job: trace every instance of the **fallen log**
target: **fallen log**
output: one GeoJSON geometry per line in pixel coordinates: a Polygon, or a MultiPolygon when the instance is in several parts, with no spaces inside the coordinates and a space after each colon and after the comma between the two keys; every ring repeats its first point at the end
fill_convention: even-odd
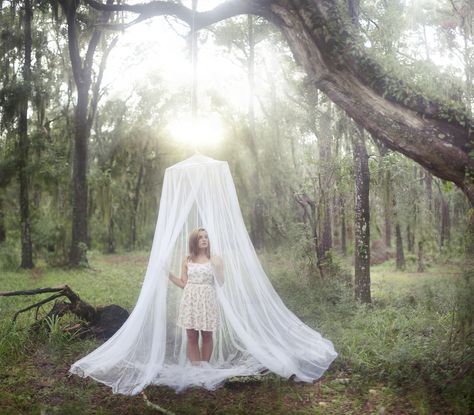
{"type": "Polygon", "coordinates": [[[59,287],[40,288],[29,290],[24,290],[5,292],[0,292],[0,296],[36,295],[46,293],[56,293],[49,297],[26,307],[16,312],[13,317],[12,322],[15,322],[18,316],[23,313],[32,309],[36,309],[35,316],[35,321],[29,329],[33,332],[37,332],[43,327],[49,330],[48,320],[61,317],[67,313],[71,313],[78,317],[80,321],[64,328],[65,332],[75,333],[75,335],[81,338],[94,337],[105,340],[111,337],[123,324],[129,316],[129,312],[120,306],[114,304],[105,306],[94,307],[81,299],[67,284],[59,287]],[[39,319],[38,315],[40,307],[54,300],[54,305],[46,316],[39,319]],[[56,300],[61,297],[66,297],[70,302],[56,300]]]}

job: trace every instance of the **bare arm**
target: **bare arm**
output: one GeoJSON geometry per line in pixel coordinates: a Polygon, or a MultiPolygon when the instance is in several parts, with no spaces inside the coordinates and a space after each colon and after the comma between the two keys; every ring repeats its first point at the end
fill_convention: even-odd
{"type": "Polygon", "coordinates": [[[181,288],[184,288],[186,285],[188,280],[187,269],[187,262],[186,257],[182,265],[182,269],[181,276],[180,278],[176,277],[173,273],[169,272],[169,279],[176,285],[181,288]]]}
{"type": "Polygon", "coordinates": [[[221,287],[224,283],[225,278],[224,275],[224,266],[222,258],[219,256],[213,256],[211,260],[211,263],[213,267],[214,273],[219,284],[221,287]]]}

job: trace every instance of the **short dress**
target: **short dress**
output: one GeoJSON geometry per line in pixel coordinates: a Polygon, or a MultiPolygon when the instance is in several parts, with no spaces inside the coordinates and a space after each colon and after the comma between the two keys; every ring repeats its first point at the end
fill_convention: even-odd
{"type": "Polygon", "coordinates": [[[214,283],[214,277],[211,262],[201,263],[196,263],[188,261],[188,281],[184,288],[179,308],[177,323],[178,326],[188,329],[202,330],[207,331],[215,331],[219,326],[219,311],[214,283]]]}

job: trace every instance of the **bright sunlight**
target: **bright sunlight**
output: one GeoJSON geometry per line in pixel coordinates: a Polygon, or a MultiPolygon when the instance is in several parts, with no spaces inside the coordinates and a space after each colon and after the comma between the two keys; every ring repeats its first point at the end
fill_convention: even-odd
{"type": "Polygon", "coordinates": [[[175,119],[168,124],[166,129],[171,136],[178,141],[189,145],[198,148],[202,146],[206,147],[218,144],[222,139],[225,133],[223,124],[220,118],[214,115],[204,117],[199,117],[194,124],[191,118],[192,117],[175,119]]]}

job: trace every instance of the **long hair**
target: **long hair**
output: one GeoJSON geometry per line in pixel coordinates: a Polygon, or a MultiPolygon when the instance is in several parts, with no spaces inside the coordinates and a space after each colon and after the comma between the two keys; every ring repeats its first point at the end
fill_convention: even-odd
{"type": "MultiPolygon", "coordinates": [[[[189,259],[190,259],[197,256],[199,252],[199,244],[198,246],[199,238],[199,232],[202,231],[208,232],[203,228],[195,228],[191,233],[189,237],[189,259]]],[[[210,242],[208,239],[208,245],[206,249],[206,255],[209,259],[210,257],[210,242]]]]}

